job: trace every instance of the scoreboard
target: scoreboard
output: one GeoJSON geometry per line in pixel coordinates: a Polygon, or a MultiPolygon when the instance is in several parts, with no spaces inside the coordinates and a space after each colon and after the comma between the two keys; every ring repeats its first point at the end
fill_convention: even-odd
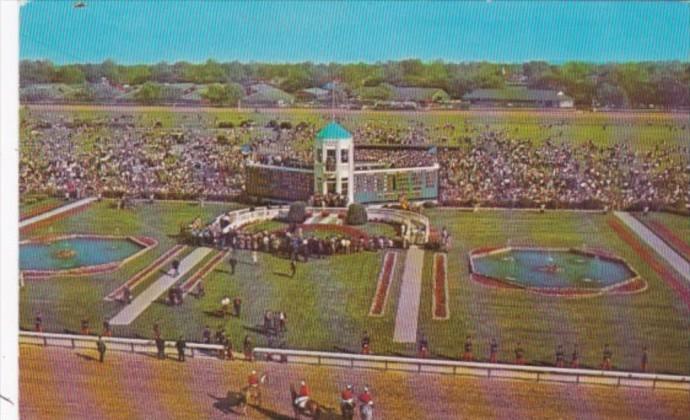
{"type": "Polygon", "coordinates": [[[355,201],[361,203],[386,202],[397,201],[403,193],[409,200],[437,199],[438,195],[438,167],[426,167],[424,168],[410,168],[387,170],[355,171],[355,201]]]}
{"type": "Polygon", "coordinates": [[[249,165],[245,167],[246,180],[245,191],[252,196],[289,201],[302,200],[306,201],[312,196],[314,188],[314,176],[312,171],[277,166],[249,165]]]}

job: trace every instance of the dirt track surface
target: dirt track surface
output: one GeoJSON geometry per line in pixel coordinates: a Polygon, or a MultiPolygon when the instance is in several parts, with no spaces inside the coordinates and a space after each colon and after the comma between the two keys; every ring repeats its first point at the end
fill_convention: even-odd
{"type": "MultiPolygon", "coordinates": [[[[365,384],[369,384],[375,399],[375,419],[469,419],[486,418],[535,419],[604,418],[687,419],[690,412],[690,396],[688,392],[536,383],[532,382],[361,370],[204,359],[189,359],[185,364],[170,359],[161,361],[151,356],[125,353],[108,353],[104,364],[97,362],[95,351],[21,346],[20,351],[20,411],[22,419],[168,419],[201,418],[224,419],[241,417],[236,411],[237,392],[244,383],[251,369],[268,372],[269,379],[264,391],[263,408],[250,410],[248,418],[291,419],[289,384],[304,378],[309,383],[314,399],[332,410],[336,409],[339,388],[350,382],[359,390],[365,384]]],[[[328,413],[321,418],[330,419],[340,418],[334,413],[328,413]]]]}

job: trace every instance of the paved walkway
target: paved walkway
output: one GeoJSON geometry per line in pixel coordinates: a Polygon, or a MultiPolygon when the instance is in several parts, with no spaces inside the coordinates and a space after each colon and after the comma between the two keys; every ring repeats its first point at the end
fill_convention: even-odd
{"type": "Polygon", "coordinates": [[[180,261],[179,276],[175,277],[168,274],[163,275],[135,298],[132,303],[126,306],[114,317],[110,321],[110,325],[128,325],[147,309],[149,305],[157,299],[162,294],[172,286],[183,276],[201,261],[206,256],[213,251],[211,248],[199,247],[180,261]]]}
{"type": "Polygon", "coordinates": [[[405,343],[416,343],[417,331],[418,317],[422,287],[422,272],[424,256],[424,251],[413,245],[407,252],[402,275],[402,280],[395,323],[394,338],[394,342],[405,343]]]}
{"type": "Polygon", "coordinates": [[[19,222],[19,229],[25,227],[61,214],[72,210],[89,204],[97,200],[97,197],[89,197],[64,206],[62,206],[44,213],[35,216],[19,222]]]}
{"type": "Polygon", "coordinates": [[[690,263],[669,246],[652,231],[630,214],[623,212],[614,212],[615,216],[619,218],[622,222],[638,235],[645,243],[651,247],[686,281],[690,283],[690,263]]]}

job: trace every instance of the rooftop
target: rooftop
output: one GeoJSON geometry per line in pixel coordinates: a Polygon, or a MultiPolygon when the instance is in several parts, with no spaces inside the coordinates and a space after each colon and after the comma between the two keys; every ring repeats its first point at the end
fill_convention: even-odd
{"type": "Polygon", "coordinates": [[[477,89],[463,96],[463,99],[468,100],[476,99],[479,100],[495,100],[518,101],[570,101],[572,98],[562,93],[552,90],[517,88],[507,88],[503,89],[477,89]]]}
{"type": "Polygon", "coordinates": [[[352,139],[352,134],[339,124],[335,122],[331,122],[323,128],[317,135],[316,139],[327,139],[331,140],[338,139],[352,139]]]}

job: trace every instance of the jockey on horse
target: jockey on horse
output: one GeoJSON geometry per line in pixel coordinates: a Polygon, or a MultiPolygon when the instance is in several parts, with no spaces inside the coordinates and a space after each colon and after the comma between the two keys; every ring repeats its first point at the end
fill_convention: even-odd
{"type": "Polygon", "coordinates": [[[296,391],[292,384],[290,387],[292,403],[296,418],[300,418],[301,415],[309,416],[315,419],[320,417],[322,409],[318,403],[311,399],[311,393],[306,383],[303,379],[300,384],[299,392],[296,391]]]}
{"type": "Polygon", "coordinates": [[[252,370],[247,380],[248,384],[243,388],[244,398],[244,402],[243,411],[246,415],[246,409],[248,404],[253,401],[258,407],[261,403],[261,395],[260,384],[264,383],[267,377],[265,373],[259,376],[255,370],[252,370]]]}
{"type": "Polygon", "coordinates": [[[352,419],[354,416],[354,412],[356,404],[352,385],[348,384],[345,389],[341,392],[341,399],[340,403],[342,416],[347,419],[352,419]]]}
{"type": "Polygon", "coordinates": [[[311,399],[310,391],[304,380],[300,384],[299,392],[297,397],[294,401],[294,405],[305,410],[307,402],[311,399]]]}
{"type": "Polygon", "coordinates": [[[358,398],[361,404],[360,407],[360,415],[362,419],[366,419],[368,420],[373,418],[373,403],[374,405],[373,399],[369,391],[368,387],[365,386],[362,394],[360,394],[358,398]]]}

